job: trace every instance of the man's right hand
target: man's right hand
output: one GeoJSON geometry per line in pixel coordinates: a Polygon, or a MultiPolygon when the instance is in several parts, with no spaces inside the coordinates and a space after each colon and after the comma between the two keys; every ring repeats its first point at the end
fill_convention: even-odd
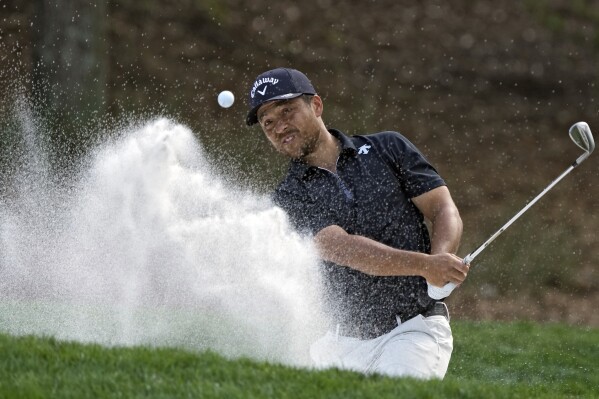
{"type": "Polygon", "coordinates": [[[463,260],[454,254],[446,253],[437,254],[429,255],[426,263],[426,267],[423,270],[422,276],[426,279],[428,283],[434,286],[442,287],[448,283],[451,282],[457,285],[461,284],[465,279],[469,270],[469,266],[463,263],[463,260]]]}

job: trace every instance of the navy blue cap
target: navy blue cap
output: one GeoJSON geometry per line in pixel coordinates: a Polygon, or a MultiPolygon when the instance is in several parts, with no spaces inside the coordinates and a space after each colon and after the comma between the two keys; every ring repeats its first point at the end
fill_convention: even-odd
{"type": "Polygon", "coordinates": [[[252,86],[249,97],[250,109],[246,121],[247,125],[252,125],[258,122],[257,112],[261,105],[267,102],[276,100],[291,99],[304,94],[316,95],[316,91],[307,77],[301,72],[295,69],[283,68],[277,68],[264,72],[258,76],[252,86]]]}

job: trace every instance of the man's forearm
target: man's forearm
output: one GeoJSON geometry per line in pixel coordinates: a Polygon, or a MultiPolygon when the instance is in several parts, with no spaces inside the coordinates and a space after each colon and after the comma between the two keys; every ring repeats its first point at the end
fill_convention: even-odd
{"type": "Polygon", "coordinates": [[[315,243],[322,259],[355,269],[367,274],[381,276],[421,276],[434,285],[442,286],[447,282],[461,283],[465,278],[468,267],[462,263],[461,259],[449,253],[434,254],[430,255],[422,253],[402,250],[393,248],[363,236],[351,235],[338,226],[328,226],[319,232],[315,237],[315,243]]]}
{"type": "Polygon", "coordinates": [[[421,195],[412,199],[413,202],[423,214],[432,224],[431,249],[432,254],[450,253],[455,254],[459,246],[462,233],[462,221],[459,212],[452,199],[447,186],[440,186],[421,195]]]}
{"type": "Polygon", "coordinates": [[[336,226],[330,226],[316,235],[315,241],[321,257],[325,260],[353,268],[368,274],[382,276],[413,275],[422,275],[422,271],[426,266],[426,254],[396,249],[363,236],[351,235],[336,226]]]}
{"type": "Polygon", "coordinates": [[[434,220],[432,220],[431,254],[450,253],[456,254],[462,234],[463,226],[461,219],[457,210],[454,206],[445,206],[436,213],[434,220]]]}

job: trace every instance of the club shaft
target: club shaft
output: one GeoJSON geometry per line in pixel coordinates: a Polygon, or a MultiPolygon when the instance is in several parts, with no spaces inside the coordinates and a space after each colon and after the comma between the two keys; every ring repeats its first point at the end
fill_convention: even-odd
{"type": "MultiPolygon", "coordinates": [[[[553,181],[538,195],[504,225],[487,240],[474,251],[463,258],[463,263],[469,265],[475,257],[479,255],[485,248],[532,206],[544,195],[556,185],[561,180],[585,159],[590,154],[587,154],[582,156],[553,181]]],[[[428,294],[431,298],[439,300],[448,297],[457,286],[455,283],[448,283],[442,287],[438,287],[428,284],[428,294]]]]}
{"type": "MultiPolygon", "coordinates": [[[[590,129],[585,122],[578,122],[571,127],[569,131],[570,138],[581,148],[585,151],[576,161],[554,180],[538,195],[487,240],[474,251],[469,254],[463,259],[463,263],[468,265],[493,241],[550,190],[569,173],[586,159],[594,151],[595,145],[590,129]]],[[[457,284],[450,282],[441,287],[434,286],[427,282],[429,297],[437,300],[441,300],[449,296],[457,286],[457,284]]]]}
{"type": "Polygon", "coordinates": [[[506,223],[487,240],[474,251],[467,255],[464,259],[464,263],[469,265],[484,249],[500,235],[531,207],[550,190],[579,164],[578,160],[570,166],[560,175],[554,180],[540,193],[506,223]]]}

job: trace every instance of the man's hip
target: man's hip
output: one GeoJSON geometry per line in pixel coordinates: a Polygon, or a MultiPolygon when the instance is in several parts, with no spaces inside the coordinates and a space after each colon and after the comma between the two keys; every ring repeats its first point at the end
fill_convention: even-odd
{"type": "Polygon", "coordinates": [[[336,325],[336,334],[348,337],[358,338],[362,340],[366,340],[373,339],[386,334],[392,331],[400,324],[420,315],[426,318],[433,316],[444,316],[449,322],[450,318],[446,304],[443,302],[435,302],[430,307],[419,312],[415,311],[408,313],[407,315],[403,314],[391,315],[387,317],[379,317],[378,319],[364,320],[366,317],[359,318],[345,323],[341,322],[336,325]]]}
{"type": "Polygon", "coordinates": [[[339,330],[329,332],[311,346],[310,353],[316,367],[321,368],[333,367],[352,370],[367,374],[376,373],[394,376],[409,376],[426,379],[433,378],[443,378],[447,370],[453,347],[453,341],[451,329],[449,325],[449,316],[445,304],[440,303],[424,314],[419,315],[399,324],[392,331],[372,339],[361,339],[342,335],[339,330]]]}

